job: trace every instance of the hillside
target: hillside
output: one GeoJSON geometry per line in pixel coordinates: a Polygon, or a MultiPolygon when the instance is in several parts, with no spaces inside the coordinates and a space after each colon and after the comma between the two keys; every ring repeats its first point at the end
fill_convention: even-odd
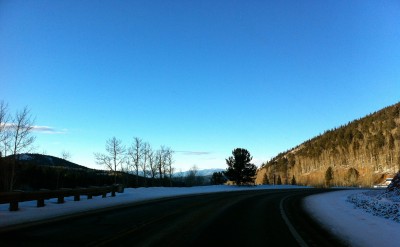
{"type": "Polygon", "coordinates": [[[21,154],[17,155],[17,160],[18,160],[20,164],[38,165],[42,166],[59,167],[67,168],[72,169],[77,169],[88,170],[89,168],[74,163],[61,158],[56,157],[48,155],[36,154],[30,154],[24,153],[26,154],[21,154]]]}
{"type": "MultiPolygon", "coordinates": [[[[98,186],[113,183],[113,178],[108,171],[104,171],[91,169],[68,161],[63,159],[52,156],[39,154],[25,154],[18,154],[16,158],[15,171],[14,189],[31,191],[29,190],[48,189],[69,188],[93,186],[98,186]]],[[[11,155],[1,159],[0,186],[0,191],[7,191],[9,187],[12,161],[15,157],[11,155]]]]}
{"type": "MultiPolygon", "coordinates": [[[[115,183],[114,178],[115,173],[105,170],[99,170],[93,169],[73,163],[63,159],[48,155],[23,153],[25,154],[18,154],[16,158],[15,172],[14,189],[31,191],[29,190],[69,188],[108,185],[115,183]]],[[[116,175],[117,183],[123,184],[125,187],[156,186],[193,186],[182,179],[175,179],[171,180],[168,178],[159,179],[159,177],[153,178],[138,176],[138,177],[130,172],[117,171],[116,175]]],[[[15,156],[11,155],[0,159],[0,192],[8,190],[10,182],[11,165],[15,156]]],[[[210,181],[206,177],[202,177],[201,182],[206,181],[210,181]]]]}
{"type": "Polygon", "coordinates": [[[327,131],[323,134],[313,138],[285,152],[279,154],[268,162],[262,165],[257,174],[256,183],[259,184],[265,183],[267,176],[270,183],[274,182],[274,174],[276,179],[280,175],[282,182],[289,181],[294,177],[299,184],[322,186],[329,182],[329,185],[340,186],[369,186],[380,183],[387,177],[392,177],[400,168],[400,102],[360,119],[352,121],[343,126],[327,131]],[[332,171],[330,180],[326,180],[325,176],[328,169],[332,171]]]}

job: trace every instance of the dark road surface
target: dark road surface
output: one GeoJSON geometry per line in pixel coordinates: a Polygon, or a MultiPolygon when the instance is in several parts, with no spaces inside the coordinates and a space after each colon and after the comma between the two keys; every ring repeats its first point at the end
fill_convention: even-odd
{"type": "Polygon", "coordinates": [[[111,210],[72,217],[68,219],[40,224],[7,231],[0,231],[0,246],[221,246],[340,246],[338,242],[327,234],[309,219],[300,207],[301,199],[306,195],[321,192],[321,190],[295,190],[265,190],[217,193],[156,200],[149,202],[137,203],[122,207],[115,208],[111,210]],[[293,227],[301,238],[300,243],[288,228],[293,227]],[[290,221],[289,225],[285,222],[284,216],[290,221]]]}

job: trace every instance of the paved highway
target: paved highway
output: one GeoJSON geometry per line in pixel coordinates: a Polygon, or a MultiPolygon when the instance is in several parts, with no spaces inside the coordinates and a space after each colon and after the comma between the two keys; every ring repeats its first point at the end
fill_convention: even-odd
{"type": "Polygon", "coordinates": [[[340,246],[339,242],[330,236],[311,221],[301,208],[301,200],[304,196],[323,191],[321,190],[266,190],[218,193],[162,199],[128,205],[98,212],[76,215],[67,219],[44,222],[38,224],[0,232],[0,246],[6,246],[220,246],[323,246],[340,246]]]}

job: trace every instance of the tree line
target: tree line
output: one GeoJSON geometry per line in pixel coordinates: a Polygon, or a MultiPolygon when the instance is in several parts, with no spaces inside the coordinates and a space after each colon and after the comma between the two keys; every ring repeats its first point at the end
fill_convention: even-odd
{"type": "Polygon", "coordinates": [[[135,136],[129,146],[124,145],[121,140],[113,136],[106,141],[105,149],[105,153],[94,153],[96,163],[105,167],[114,175],[114,184],[123,181],[122,173],[133,174],[136,176],[135,187],[144,186],[152,186],[156,184],[163,186],[172,186],[173,180],[172,178],[175,170],[173,166],[173,149],[162,145],[159,149],[154,150],[150,144],[135,136]],[[139,177],[143,177],[144,179],[140,181],[139,177]]]}
{"type": "MultiPolygon", "coordinates": [[[[21,186],[49,188],[58,188],[63,185],[72,186],[82,186],[90,181],[96,183],[111,183],[110,174],[114,183],[122,183],[131,187],[148,186],[191,186],[208,184],[203,179],[197,176],[197,167],[193,167],[185,178],[174,178],[173,156],[174,152],[170,147],[163,146],[154,150],[149,143],[135,136],[128,146],[124,145],[120,139],[113,137],[106,140],[105,152],[93,153],[96,163],[105,167],[109,171],[106,173],[91,169],[68,169],[60,167],[37,167],[33,164],[29,164],[19,159],[19,154],[28,153],[34,149],[33,144],[36,138],[32,134],[35,120],[28,107],[16,111],[14,115],[10,114],[8,106],[4,101],[0,101],[0,191],[12,191],[15,187],[18,173],[21,186]],[[52,181],[46,185],[46,181],[52,181]]],[[[253,183],[256,172],[256,166],[251,163],[252,157],[246,149],[239,148],[232,150],[232,156],[226,159],[228,167],[224,173],[214,173],[210,180],[211,185],[224,183],[228,179],[239,185],[253,183]]],[[[64,150],[61,155],[65,162],[72,155],[64,150]]]]}

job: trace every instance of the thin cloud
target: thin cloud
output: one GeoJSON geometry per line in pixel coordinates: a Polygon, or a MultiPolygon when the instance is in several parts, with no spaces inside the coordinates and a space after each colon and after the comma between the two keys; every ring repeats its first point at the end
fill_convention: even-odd
{"type": "Polygon", "coordinates": [[[59,130],[49,126],[38,126],[34,125],[36,126],[32,126],[32,131],[39,133],[48,134],[64,134],[68,131],[65,129],[59,130]]]}
{"type": "Polygon", "coordinates": [[[6,128],[10,128],[14,126],[15,125],[11,123],[7,123],[1,122],[2,127],[6,128]]]}
{"type": "MultiPolygon", "coordinates": [[[[48,126],[43,126],[35,125],[30,127],[32,128],[31,131],[33,132],[47,134],[65,134],[67,131],[67,129],[58,130],[58,129],[48,126]]],[[[12,128],[17,125],[13,123],[1,123],[2,126],[7,129],[12,129],[12,128]]]]}
{"type": "Polygon", "coordinates": [[[193,155],[197,156],[204,155],[208,155],[212,153],[213,152],[201,151],[174,151],[178,153],[182,153],[184,155],[193,155]]]}

